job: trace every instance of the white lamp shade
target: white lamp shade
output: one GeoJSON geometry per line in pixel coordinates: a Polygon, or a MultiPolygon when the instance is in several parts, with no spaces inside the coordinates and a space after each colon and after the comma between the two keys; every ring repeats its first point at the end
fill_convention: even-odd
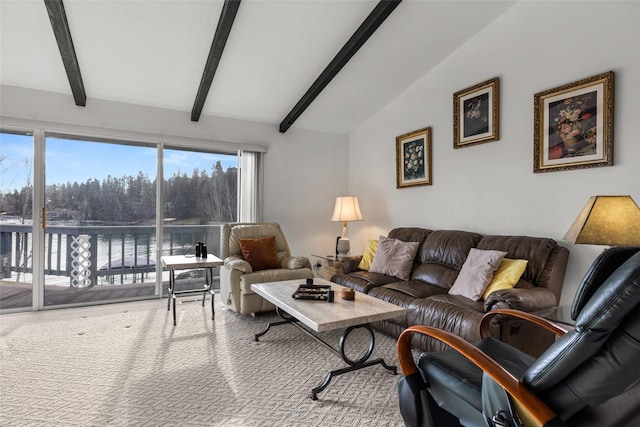
{"type": "Polygon", "coordinates": [[[336,198],[335,207],[331,221],[340,221],[344,222],[351,221],[362,221],[363,217],[360,210],[357,196],[342,196],[336,198]]]}
{"type": "Polygon", "coordinates": [[[592,196],[564,236],[564,240],[578,244],[585,244],[615,246],[621,246],[640,245],[640,210],[631,197],[627,196],[592,196]]]}

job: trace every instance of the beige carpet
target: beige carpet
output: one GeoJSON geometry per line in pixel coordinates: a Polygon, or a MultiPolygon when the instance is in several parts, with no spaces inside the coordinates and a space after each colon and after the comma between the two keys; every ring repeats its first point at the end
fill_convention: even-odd
{"type": "MultiPolygon", "coordinates": [[[[403,426],[397,403],[396,381],[400,378],[379,365],[336,377],[316,402],[310,399],[310,390],[323,380],[327,372],[343,366],[341,359],[292,325],[274,327],[258,342],[253,341],[253,334],[260,331],[269,320],[277,320],[275,314],[254,317],[237,315],[218,304],[215,320],[211,320],[210,304],[201,305],[182,297],[178,306],[178,327],[173,327],[171,313],[166,310],[166,300],[156,300],[91,307],[0,315],[0,425],[9,426],[321,426],[403,426]]],[[[387,362],[396,365],[395,340],[376,332],[376,356],[383,356],[387,362]]]]}

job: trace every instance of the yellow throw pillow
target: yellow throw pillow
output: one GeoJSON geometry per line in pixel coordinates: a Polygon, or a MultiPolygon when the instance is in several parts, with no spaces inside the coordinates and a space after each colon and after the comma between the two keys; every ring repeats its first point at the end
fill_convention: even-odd
{"type": "Polygon", "coordinates": [[[378,244],[378,240],[369,240],[368,244],[366,248],[363,256],[358,266],[362,270],[369,271],[377,249],[378,244]]]}
{"type": "Polygon", "coordinates": [[[527,267],[528,260],[518,260],[503,258],[498,268],[494,273],[492,280],[484,292],[482,298],[484,301],[494,291],[513,288],[517,283],[527,267]]]}

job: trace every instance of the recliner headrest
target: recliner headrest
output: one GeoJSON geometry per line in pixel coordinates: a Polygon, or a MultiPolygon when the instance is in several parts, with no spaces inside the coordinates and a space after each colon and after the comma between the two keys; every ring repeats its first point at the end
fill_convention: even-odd
{"type": "Polygon", "coordinates": [[[575,330],[567,333],[561,337],[546,350],[530,367],[524,375],[523,381],[534,390],[544,390],[558,383],[580,365],[599,351],[604,345],[609,337],[623,321],[626,316],[640,305],[640,252],[637,252],[615,270],[589,298],[576,318],[575,330]]]}
{"type": "Polygon", "coordinates": [[[613,272],[632,256],[640,250],[640,247],[613,247],[601,253],[594,261],[582,280],[579,286],[573,301],[571,311],[571,317],[574,321],[585,305],[596,291],[613,272]]]}

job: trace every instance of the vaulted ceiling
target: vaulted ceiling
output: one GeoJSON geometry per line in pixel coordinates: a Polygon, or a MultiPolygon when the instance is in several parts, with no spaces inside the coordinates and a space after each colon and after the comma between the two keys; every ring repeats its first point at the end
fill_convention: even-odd
{"type": "MultiPolygon", "coordinates": [[[[185,120],[196,120],[201,114],[271,123],[285,131],[290,126],[346,134],[351,132],[413,84],[514,4],[518,0],[496,1],[453,1],[403,0],[395,8],[372,0],[343,1],[335,0],[248,0],[225,2],[221,0],[62,0],[86,98],[86,108],[90,108],[92,98],[185,111],[185,120]],[[353,46],[353,37],[372,13],[386,6],[389,16],[374,24],[370,35],[350,58],[343,57],[335,77],[327,79],[325,69],[353,46]],[[291,114],[319,78],[327,83],[292,120],[291,114]],[[218,56],[208,60],[212,46],[218,56]],[[216,32],[228,38],[213,40],[216,32]],[[208,87],[207,75],[212,78],[208,87]]],[[[51,21],[44,0],[0,0],[0,84],[71,94],[74,81],[68,78],[51,21]]]]}

